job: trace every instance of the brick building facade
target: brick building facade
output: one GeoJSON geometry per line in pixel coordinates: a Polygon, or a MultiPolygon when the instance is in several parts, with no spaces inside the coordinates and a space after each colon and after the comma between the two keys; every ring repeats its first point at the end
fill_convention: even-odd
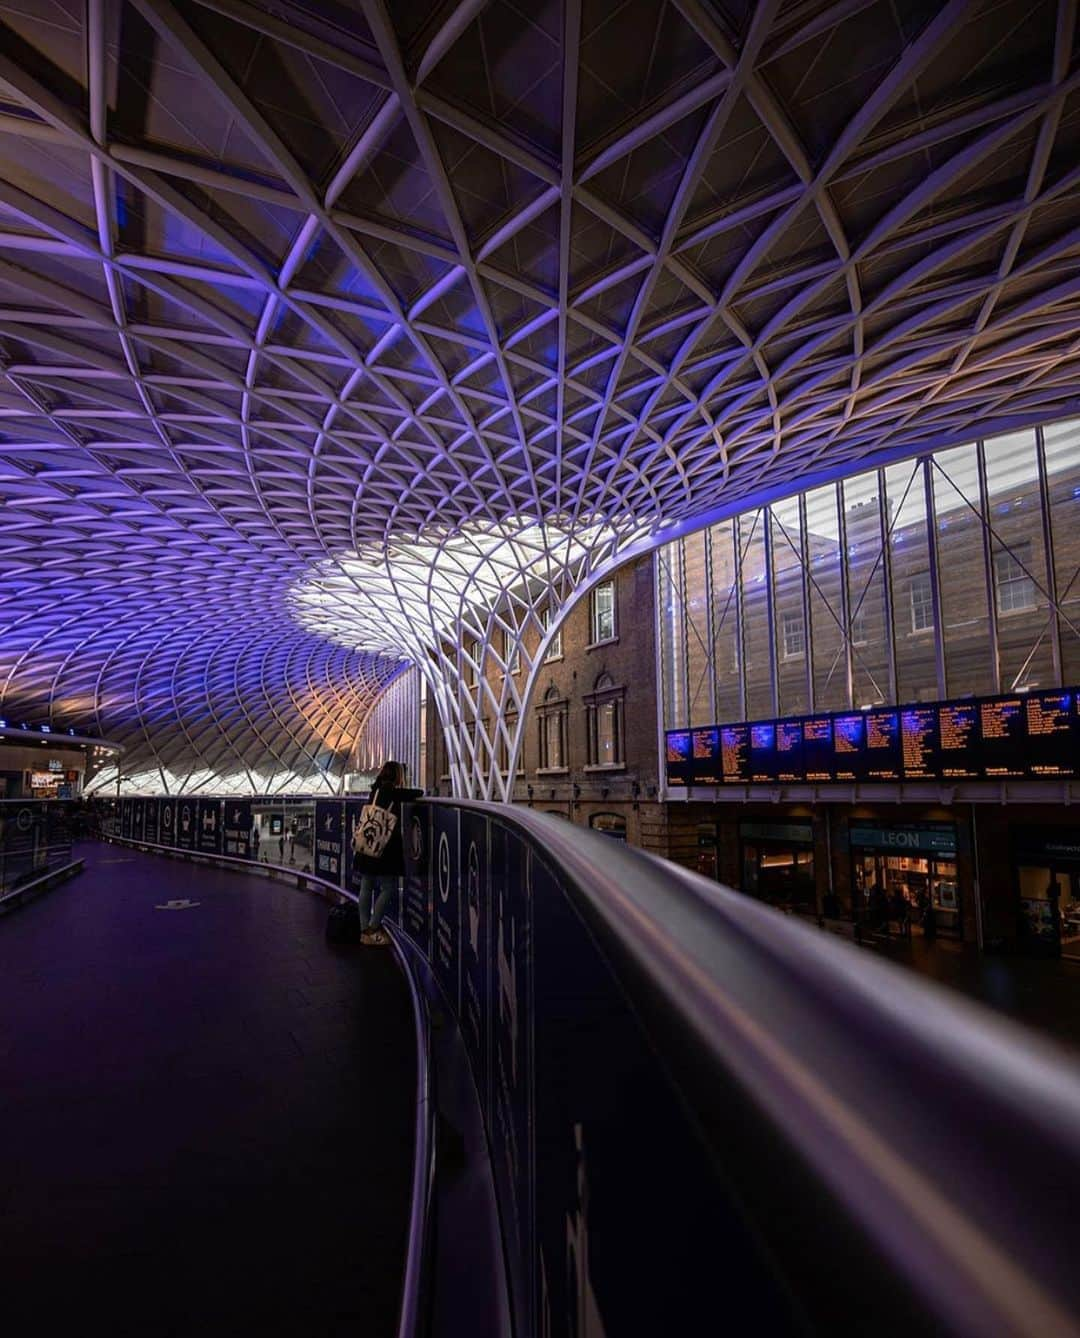
{"type": "MultiPolygon", "coordinates": [[[[663,853],[663,808],[659,801],[654,560],[651,555],[628,563],[569,610],[552,652],[542,666],[531,700],[525,706],[528,715],[513,800],[663,853]]],[[[429,702],[427,728],[429,747],[425,786],[429,792],[449,795],[450,782],[446,748],[433,707],[429,702]]],[[[541,640],[538,629],[526,634],[526,650],[533,653],[541,640]]]]}

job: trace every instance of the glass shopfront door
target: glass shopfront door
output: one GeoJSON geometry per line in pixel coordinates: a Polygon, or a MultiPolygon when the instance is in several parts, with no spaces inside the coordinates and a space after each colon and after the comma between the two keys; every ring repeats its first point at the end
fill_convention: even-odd
{"type": "Polygon", "coordinates": [[[856,918],[874,930],[961,938],[963,929],[956,856],[956,827],[944,824],[931,824],[889,827],[863,824],[851,826],[849,837],[852,860],[856,918]]]}
{"type": "Polygon", "coordinates": [[[1018,940],[1031,951],[1080,960],[1080,829],[1056,827],[1014,829],[1012,834],[1015,875],[1018,898],[1018,940]]]}
{"type": "Polygon", "coordinates": [[[744,822],[739,824],[743,891],[773,905],[807,914],[815,914],[817,908],[812,825],[808,823],[766,823],[744,822]]]}

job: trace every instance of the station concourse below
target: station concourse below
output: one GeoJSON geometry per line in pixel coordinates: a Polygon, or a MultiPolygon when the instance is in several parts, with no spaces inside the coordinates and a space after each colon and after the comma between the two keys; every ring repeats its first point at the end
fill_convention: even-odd
{"type": "Polygon", "coordinates": [[[56,1332],[60,1321],[87,1335],[392,1334],[400,1303],[412,1175],[416,1063],[413,1012],[406,982],[388,950],[336,953],[324,943],[325,903],[284,884],[246,874],[192,867],[115,846],[89,843],[84,874],[4,920],[0,944],[0,1120],[8,1153],[0,1196],[0,1255],[4,1260],[7,1333],[56,1332]],[[183,909],[160,909],[172,900],[197,903],[183,909]]]}

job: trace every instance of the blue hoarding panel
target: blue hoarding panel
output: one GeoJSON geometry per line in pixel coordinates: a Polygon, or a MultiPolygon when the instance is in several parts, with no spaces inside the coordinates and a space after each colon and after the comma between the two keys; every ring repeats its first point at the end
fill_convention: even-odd
{"type": "Polygon", "coordinates": [[[318,799],[315,803],[313,843],[314,847],[314,873],[338,886],[344,886],[345,874],[343,854],[344,830],[344,802],[339,799],[318,799]]]}
{"type": "Polygon", "coordinates": [[[431,957],[432,888],[431,883],[431,810],[426,804],[406,804],[402,811],[402,820],[405,824],[401,837],[405,855],[405,876],[402,882],[401,903],[401,926],[430,962],[431,957]]]}
{"type": "Polygon", "coordinates": [[[197,850],[206,853],[219,854],[223,853],[221,801],[216,799],[200,798],[197,804],[197,850]]]}
{"type": "Polygon", "coordinates": [[[251,833],[253,822],[251,800],[230,799],[224,802],[224,853],[231,856],[247,859],[251,859],[251,833]]]}
{"type": "Polygon", "coordinates": [[[488,1063],[488,1012],[490,997],[490,909],[489,824],[486,816],[463,811],[460,822],[462,889],[461,924],[461,1003],[460,1024],[478,1087],[482,1091],[487,1086],[488,1063]]]}
{"type": "Polygon", "coordinates": [[[192,850],[196,848],[197,819],[197,802],[190,798],[179,798],[176,802],[175,833],[176,844],[179,849],[192,850]]]}
{"type": "Polygon", "coordinates": [[[506,1246],[515,1333],[528,1333],[534,1293],[533,1268],[533,1179],[532,1138],[533,1060],[531,1003],[532,999],[532,897],[528,846],[514,831],[493,822],[491,835],[490,940],[490,1019],[491,1055],[489,1108],[487,1118],[495,1184],[506,1246]]]}
{"type": "Polygon", "coordinates": [[[435,805],[432,818],[433,827],[432,834],[434,869],[432,965],[437,979],[456,1014],[460,1017],[460,873],[459,814],[457,809],[435,805]]]}

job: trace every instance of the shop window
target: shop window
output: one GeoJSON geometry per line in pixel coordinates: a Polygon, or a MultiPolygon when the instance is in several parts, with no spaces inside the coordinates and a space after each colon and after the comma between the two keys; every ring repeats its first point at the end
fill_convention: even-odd
{"type": "MultiPolygon", "coordinates": [[[[562,633],[561,627],[552,638],[545,656],[545,663],[563,658],[562,633]]],[[[545,606],[542,612],[542,622],[545,635],[550,629],[553,616],[551,606],[545,606]]]]}
{"type": "Polygon", "coordinates": [[[561,698],[557,688],[553,684],[545,694],[542,704],[538,710],[539,738],[539,771],[565,771],[567,767],[566,740],[568,707],[566,700],[561,698]]]}
{"type": "Polygon", "coordinates": [[[852,856],[856,917],[873,931],[889,933],[894,926],[901,934],[920,933],[932,938],[938,934],[958,938],[963,933],[956,856],[956,828],[881,827],[869,824],[850,828],[849,839],[852,856]]]}
{"type": "Polygon", "coordinates": [[[786,612],[782,614],[782,653],[784,659],[801,658],[805,653],[806,645],[805,622],[801,611],[795,612],[786,612]]]}
{"type": "Polygon", "coordinates": [[[1034,609],[1037,603],[1035,585],[1026,568],[1030,563],[1030,544],[1016,544],[1012,550],[1003,548],[994,553],[993,563],[998,613],[1002,614],[1034,609]]]}
{"type": "Polygon", "coordinates": [[[592,692],[585,697],[586,706],[588,766],[599,768],[617,768],[624,765],[623,726],[625,689],[616,686],[610,675],[606,672],[599,674],[592,692]]]}
{"type": "Polygon", "coordinates": [[[625,816],[613,813],[605,812],[593,814],[590,818],[589,824],[591,828],[623,843],[627,842],[627,826],[625,816]]]}
{"type": "MultiPolygon", "coordinates": [[[[813,846],[781,837],[755,836],[749,840],[744,834],[741,839],[742,891],[770,904],[809,914],[815,912],[816,896],[813,846]]],[[[756,824],[761,831],[767,831],[768,824],[756,824]]]]}
{"type": "Polygon", "coordinates": [[[613,640],[617,636],[615,605],[615,581],[609,581],[596,586],[591,593],[591,644],[597,644],[613,640]]]}
{"type": "Polygon", "coordinates": [[[911,631],[914,633],[933,630],[935,626],[931,579],[929,571],[912,576],[909,588],[911,623],[911,631]]]}

